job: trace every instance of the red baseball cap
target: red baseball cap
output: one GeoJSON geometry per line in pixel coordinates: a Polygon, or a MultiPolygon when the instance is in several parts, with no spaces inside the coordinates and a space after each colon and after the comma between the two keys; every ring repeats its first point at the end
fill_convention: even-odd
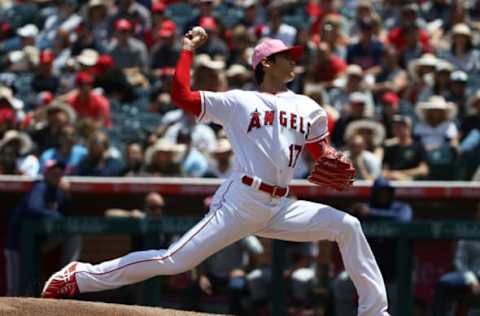
{"type": "Polygon", "coordinates": [[[106,54],[101,54],[98,58],[96,63],[94,67],[94,72],[96,75],[100,75],[104,73],[108,70],[112,68],[114,66],[114,62],[112,57],[110,55],[106,54]]]}
{"type": "Polygon", "coordinates": [[[79,72],[76,77],[76,79],[75,81],[77,85],[88,84],[92,84],[94,80],[92,75],[90,73],[83,71],[85,72],[79,72]]]}
{"type": "Polygon", "coordinates": [[[200,26],[206,30],[216,30],[217,28],[217,23],[213,17],[207,16],[203,16],[205,17],[201,17],[199,21],[199,26],[200,26]]]}
{"type": "Polygon", "coordinates": [[[152,3],[151,10],[154,13],[164,13],[166,9],[165,3],[157,1],[152,3]]]}
{"type": "Polygon", "coordinates": [[[0,123],[3,123],[8,121],[13,122],[15,121],[15,111],[11,108],[3,107],[1,108],[0,109],[0,123]]]}
{"type": "Polygon", "coordinates": [[[275,39],[269,39],[271,38],[265,40],[259,44],[255,47],[252,59],[252,66],[254,70],[258,64],[264,59],[274,54],[285,52],[289,52],[290,56],[297,62],[302,56],[304,51],[304,47],[299,45],[290,47],[286,46],[281,40],[275,39]]]}
{"type": "Polygon", "coordinates": [[[52,51],[50,50],[44,50],[40,53],[39,60],[40,64],[52,64],[55,58],[55,57],[52,51]]]}
{"type": "Polygon", "coordinates": [[[37,96],[37,105],[40,106],[44,106],[48,105],[53,101],[54,97],[53,93],[49,91],[41,91],[37,96]]]}
{"type": "Polygon", "coordinates": [[[115,22],[115,30],[118,31],[130,31],[133,29],[133,25],[129,20],[125,19],[120,19],[115,22]]]}
{"type": "Polygon", "coordinates": [[[160,31],[159,29],[158,35],[159,37],[164,38],[170,37],[175,35],[176,33],[176,25],[173,21],[169,20],[166,20],[161,23],[160,31]]]}
{"type": "Polygon", "coordinates": [[[383,102],[389,104],[394,107],[397,107],[399,103],[400,99],[398,95],[396,93],[392,92],[388,92],[384,94],[383,93],[382,100],[383,102]]]}

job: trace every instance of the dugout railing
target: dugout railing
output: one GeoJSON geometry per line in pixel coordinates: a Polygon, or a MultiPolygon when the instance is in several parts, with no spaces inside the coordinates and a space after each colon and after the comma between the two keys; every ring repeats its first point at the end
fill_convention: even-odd
{"type": "MultiPolygon", "coordinates": [[[[197,218],[165,217],[161,219],[138,220],[125,218],[117,219],[98,217],[73,217],[55,220],[26,221],[22,231],[22,259],[23,265],[22,272],[22,289],[28,292],[23,294],[38,294],[40,263],[39,258],[39,237],[47,235],[51,237],[62,236],[74,234],[82,235],[127,234],[144,235],[147,241],[159,233],[183,233],[197,222],[197,218]]],[[[412,315],[414,297],[412,283],[413,258],[411,244],[411,240],[422,239],[480,239],[480,223],[469,221],[422,221],[402,224],[389,222],[377,222],[364,224],[363,229],[367,236],[373,238],[394,238],[397,244],[396,248],[398,261],[397,268],[398,292],[398,309],[394,315],[408,316],[412,315]]],[[[282,241],[274,241],[272,260],[273,271],[272,314],[276,316],[285,315],[285,286],[283,282],[284,249],[282,241]]],[[[158,305],[161,295],[158,291],[160,287],[155,284],[159,278],[154,278],[144,284],[147,303],[153,306],[158,305]]]]}

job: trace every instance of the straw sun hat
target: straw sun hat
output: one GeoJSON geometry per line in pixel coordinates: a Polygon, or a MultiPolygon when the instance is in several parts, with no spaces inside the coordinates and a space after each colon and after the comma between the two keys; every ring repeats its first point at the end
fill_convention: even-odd
{"type": "Polygon", "coordinates": [[[425,102],[421,102],[417,105],[415,110],[416,114],[421,121],[425,121],[425,112],[429,110],[442,110],[447,111],[447,117],[449,121],[455,118],[457,113],[457,108],[454,103],[448,102],[441,96],[432,96],[425,102]]]}
{"type": "Polygon", "coordinates": [[[14,130],[8,130],[4,135],[4,136],[0,141],[0,151],[8,144],[13,141],[18,140],[20,143],[20,153],[21,155],[25,155],[29,153],[33,148],[33,144],[28,134],[14,130]]]}
{"type": "Polygon", "coordinates": [[[381,123],[372,120],[366,119],[357,120],[350,123],[347,127],[345,133],[344,140],[347,141],[353,136],[357,134],[362,130],[368,130],[372,131],[373,139],[373,146],[380,146],[383,142],[385,138],[385,129],[381,123]]]}

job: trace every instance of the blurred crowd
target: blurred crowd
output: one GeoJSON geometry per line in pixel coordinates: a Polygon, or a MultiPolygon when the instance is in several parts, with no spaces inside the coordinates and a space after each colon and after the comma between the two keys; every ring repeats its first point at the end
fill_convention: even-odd
{"type": "MultiPolygon", "coordinates": [[[[235,158],[220,126],[199,124],[172,104],[170,92],[171,82],[183,34],[193,26],[200,25],[208,32],[209,41],[196,52],[193,73],[193,89],[216,91],[231,89],[256,89],[250,63],[253,47],[265,37],[280,39],[288,45],[304,45],[306,54],[296,68],[297,77],[289,89],[315,99],[328,112],[330,139],[334,146],[346,152],[357,168],[357,178],[369,180],[382,176],[390,180],[470,180],[480,178],[480,50],[480,0],[445,0],[417,1],[383,0],[282,0],[189,0],[1,0],[0,5],[0,173],[33,176],[42,174],[46,162],[53,159],[65,163],[67,175],[96,176],[167,176],[226,177],[231,170],[235,158]]],[[[295,177],[306,178],[311,161],[305,155],[298,164],[295,177]]]]}

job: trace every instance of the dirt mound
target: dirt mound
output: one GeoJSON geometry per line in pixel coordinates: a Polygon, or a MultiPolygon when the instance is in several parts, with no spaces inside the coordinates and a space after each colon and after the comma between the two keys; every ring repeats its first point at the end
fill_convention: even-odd
{"type": "Polygon", "coordinates": [[[207,314],[174,310],[141,306],[133,306],[92,302],[69,300],[59,300],[32,298],[20,298],[0,297],[0,316],[86,316],[91,315],[114,316],[201,316],[212,315],[207,314]]]}

